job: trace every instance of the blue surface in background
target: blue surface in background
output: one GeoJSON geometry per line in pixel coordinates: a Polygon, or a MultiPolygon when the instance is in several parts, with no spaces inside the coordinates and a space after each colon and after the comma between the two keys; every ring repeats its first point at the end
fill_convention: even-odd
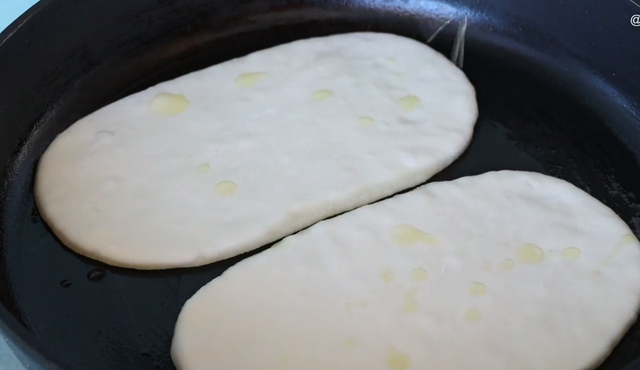
{"type": "Polygon", "coordinates": [[[0,30],[4,30],[10,23],[18,17],[29,8],[37,2],[36,0],[0,0],[0,30]]]}
{"type": "MultiPolygon", "coordinates": [[[[4,30],[12,22],[28,9],[35,4],[38,0],[0,0],[0,31],[4,30]]],[[[19,362],[8,347],[0,332],[0,370],[26,370],[19,362]]]]}

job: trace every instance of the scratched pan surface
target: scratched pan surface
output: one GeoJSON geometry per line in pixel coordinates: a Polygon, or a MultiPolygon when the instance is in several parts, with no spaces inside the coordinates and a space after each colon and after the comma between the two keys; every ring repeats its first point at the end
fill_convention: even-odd
{"type": "MultiPolygon", "coordinates": [[[[0,36],[0,284],[0,322],[25,361],[48,370],[128,370],[175,369],[168,354],[174,325],[182,304],[201,287],[246,256],[194,269],[153,272],[142,272],[113,268],[81,257],[65,248],[41,221],[33,200],[32,179],[37,159],[54,137],[76,120],[110,102],[161,81],[262,48],[305,37],[364,30],[392,32],[425,41],[447,18],[455,19],[431,44],[446,55],[450,52],[458,21],[467,16],[469,23],[464,69],[477,89],[481,114],[471,147],[455,164],[437,176],[440,181],[500,169],[536,170],[571,181],[614,209],[636,232],[640,231],[640,210],[637,197],[640,192],[640,116],[636,102],[640,94],[640,28],[634,28],[628,20],[640,9],[626,0],[566,0],[478,1],[474,0],[286,1],[249,0],[241,1],[187,0],[45,0],[0,36]]],[[[640,326],[634,325],[599,370],[640,369],[631,363],[640,356],[640,326]]]]}

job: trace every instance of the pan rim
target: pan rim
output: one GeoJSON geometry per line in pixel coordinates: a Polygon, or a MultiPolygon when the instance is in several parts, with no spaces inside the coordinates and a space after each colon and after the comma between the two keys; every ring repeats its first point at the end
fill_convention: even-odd
{"type": "MultiPolygon", "coordinates": [[[[11,347],[15,347],[24,352],[28,357],[45,370],[65,370],[58,364],[64,363],[48,349],[38,343],[34,335],[32,334],[12,316],[4,305],[0,304],[0,330],[9,343],[11,344],[10,349],[15,352],[11,347]]],[[[16,33],[41,12],[53,6],[61,0],[40,0],[14,21],[0,33],[0,49],[4,47],[7,42],[13,38],[16,33]]],[[[24,365],[24,362],[18,357],[18,361],[24,365]]],[[[70,370],[74,370],[65,364],[64,366],[70,370]]]]}

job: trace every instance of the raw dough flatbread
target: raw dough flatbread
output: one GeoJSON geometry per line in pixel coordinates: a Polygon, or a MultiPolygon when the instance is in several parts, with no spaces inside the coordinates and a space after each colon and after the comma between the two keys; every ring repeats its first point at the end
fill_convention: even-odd
{"type": "Polygon", "coordinates": [[[166,82],[121,100],[78,121],[56,139],[42,157],[37,171],[36,198],[44,219],[63,242],[74,251],[110,264],[141,269],[155,269],[203,265],[257,248],[325,218],[371,202],[426,181],[457,158],[468,145],[477,116],[475,92],[463,72],[431,48],[413,40],[389,34],[353,33],[298,41],[268,49],[166,82]]]}
{"type": "Polygon", "coordinates": [[[171,354],[179,370],[273,370],[277,369],[332,370],[413,370],[424,369],[457,370],[585,370],[595,367],[610,351],[635,318],[640,299],[640,244],[623,221],[610,209],[567,182],[535,173],[501,171],[426,186],[317,224],[299,234],[285,238],[281,244],[237,264],[203,288],[186,303],[178,319],[171,354]]]}

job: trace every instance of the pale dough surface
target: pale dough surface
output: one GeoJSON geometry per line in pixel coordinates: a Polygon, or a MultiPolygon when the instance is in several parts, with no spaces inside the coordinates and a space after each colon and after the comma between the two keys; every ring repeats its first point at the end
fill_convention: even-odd
{"type": "Polygon", "coordinates": [[[590,370],[607,355],[635,318],[640,298],[640,245],[625,223],[613,211],[569,183],[543,175],[524,172],[499,171],[449,182],[435,183],[319,223],[264,252],[240,262],[200,290],[185,305],[178,319],[171,354],[179,370],[281,370],[289,369],[320,370],[423,370],[590,370]]]}
{"type": "Polygon", "coordinates": [[[197,266],[227,258],[272,242],[330,216],[361,206],[421,183],[451,163],[467,148],[478,115],[474,89],[464,74],[434,49],[413,40],[389,34],[355,33],[303,40],[267,49],[169,81],[116,102],[78,121],[56,138],[41,158],[36,177],[36,198],[44,219],[66,245],[82,254],[115,265],[143,269],[197,266]]]}

